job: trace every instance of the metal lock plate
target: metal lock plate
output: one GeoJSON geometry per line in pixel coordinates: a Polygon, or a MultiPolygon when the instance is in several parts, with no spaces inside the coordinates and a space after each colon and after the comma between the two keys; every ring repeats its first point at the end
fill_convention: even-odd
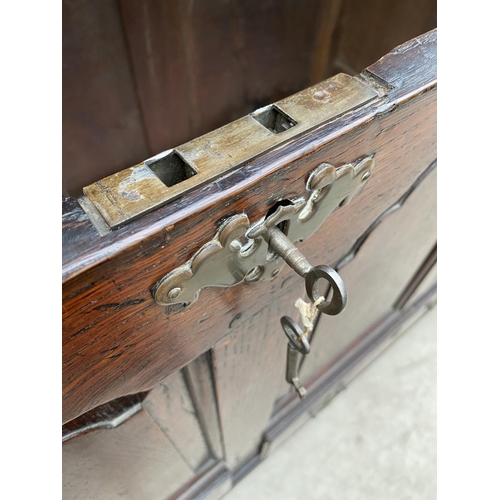
{"type": "MultiPolygon", "coordinates": [[[[153,291],[156,302],[163,306],[178,304],[189,305],[196,301],[202,289],[208,287],[230,287],[242,282],[254,282],[273,278],[278,275],[285,263],[284,259],[270,249],[270,231],[286,222],[285,236],[291,242],[303,241],[311,236],[331,213],[337,209],[346,205],[364,186],[371,176],[374,165],[374,155],[368,155],[354,162],[337,167],[326,163],[319,165],[309,176],[305,187],[310,193],[307,199],[299,198],[278,207],[273,214],[252,224],[245,214],[237,214],[227,219],[221,226],[213,239],[201,247],[188,262],[171,271],[156,284],[153,291]]],[[[312,268],[305,259],[295,266],[285,259],[301,276],[305,276],[307,285],[307,271],[312,268]]],[[[314,282],[309,285],[314,290],[314,282]]]]}
{"type": "Polygon", "coordinates": [[[173,149],[161,153],[141,163],[100,180],[84,188],[84,192],[90,203],[111,229],[115,229],[178,198],[251,161],[264,153],[293,140],[324,123],[376,100],[379,96],[375,90],[360,79],[343,74],[338,74],[305,90],[288,97],[173,149]]]}

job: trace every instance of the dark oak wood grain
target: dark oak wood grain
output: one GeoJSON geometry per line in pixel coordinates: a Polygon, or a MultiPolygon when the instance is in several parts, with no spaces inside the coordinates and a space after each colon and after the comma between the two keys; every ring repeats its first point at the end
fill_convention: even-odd
{"type": "Polygon", "coordinates": [[[393,97],[396,102],[401,103],[413,97],[413,93],[405,91],[406,88],[411,87],[417,89],[425,86],[431,73],[437,79],[437,30],[432,30],[396,48],[381,58],[375,63],[368,67],[365,74],[374,76],[378,79],[389,84],[394,87],[393,97]],[[428,74],[419,70],[424,67],[427,68],[428,74]],[[402,66],[406,68],[405,71],[401,71],[402,66]]]}
{"type": "Polygon", "coordinates": [[[149,0],[141,2],[122,0],[120,4],[138,92],[144,114],[149,143],[153,154],[183,143],[240,117],[256,109],[300,90],[327,77],[324,59],[328,58],[329,40],[336,23],[336,14],[328,11],[338,9],[340,0],[334,2],[289,0],[282,2],[180,2],[176,0],[149,0]]]}
{"type": "MultiPolygon", "coordinates": [[[[268,303],[269,283],[259,283],[226,289],[206,289],[196,303],[184,310],[167,311],[154,303],[150,290],[154,283],[167,272],[183,263],[204,243],[210,239],[221,220],[231,214],[244,210],[253,221],[264,215],[277,200],[304,195],[305,179],[310,171],[325,160],[339,166],[373,151],[376,155],[376,170],[365,190],[344,210],[338,210],[325,223],[320,232],[302,244],[301,248],[312,263],[337,262],[350,248],[376,217],[396,202],[435,158],[435,69],[429,61],[435,56],[434,38],[428,34],[422,42],[405,51],[400,48],[389,59],[393,68],[399,61],[401,74],[408,71],[409,78],[396,77],[396,71],[386,71],[387,83],[395,87],[376,103],[325,124],[276,151],[272,151],[232,173],[120,229],[101,237],[73,200],[66,200],[63,222],[64,259],[63,314],[64,319],[63,354],[64,398],[63,403],[64,421],[70,420],[91,408],[122,395],[151,389],[164,378],[213,346],[228,333],[231,321],[239,314],[253,315],[268,303]],[[417,80],[412,77],[416,69],[409,64],[413,50],[418,58],[427,47],[429,54],[417,80]],[[335,235],[331,245],[318,244],[326,234],[335,235]]],[[[281,286],[292,274],[291,270],[279,276],[277,286],[281,286]]],[[[278,324],[280,317],[270,318],[269,325],[278,324]]],[[[379,65],[375,70],[383,74],[379,65]]]]}
{"type": "Polygon", "coordinates": [[[134,82],[122,29],[119,10],[116,0],[64,0],[62,7],[63,25],[62,40],[63,109],[62,120],[63,142],[62,159],[63,194],[78,196],[85,185],[137,162],[149,156],[139,105],[135,91],[134,82]]]}
{"type": "Polygon", "coordinates": [[[394,47],[411,38],[416,37],[436,27],[436,0],[422,0],[418,2],[411,0],[344,0],[338,26],[332,41],[333,47],[332,64],[344,71],[349,70],[355,74],[387,53],[394,47]]]}

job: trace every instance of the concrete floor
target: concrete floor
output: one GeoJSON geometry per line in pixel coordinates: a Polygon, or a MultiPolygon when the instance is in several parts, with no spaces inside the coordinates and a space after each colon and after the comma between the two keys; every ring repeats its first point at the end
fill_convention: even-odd
{"type": "Polygon", "coordinates": [[[224,500],[270,499],[275,500],[428,500],[436,498],[436,307],[424,316],[384,352],[367,368],[314,419],[305,424],[227,495],[224,500]]]}

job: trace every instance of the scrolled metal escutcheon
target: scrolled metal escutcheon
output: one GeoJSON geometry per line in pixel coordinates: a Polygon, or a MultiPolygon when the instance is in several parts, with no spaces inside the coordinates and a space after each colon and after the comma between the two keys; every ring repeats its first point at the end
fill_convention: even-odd
{"type": "Polygon", "coordinates": [[[336,167],[328,163],[323,163],[313,170],[307,179],[306,186],[309,195],[284,202],[271,214],[252,224],[245,214],[237,214],[224,221],[212,240],[205,244],[183,265],[171,271],[158,281],[153,288],[153,296],[158,304],[164,306],[179,304],[187,306],[195,302],[204,287],[229,287],[244,282],[250,284],[258,281],[274,279],[286,263],[305,279],[306,291],[313,303],[319,298],[317,283],[321,279],[327,279],[333,291],[333,297],[318,304],[318,309],[327,314],[338,314],[346,306],[347,296],[341,279],[334,270],[326,266],[312,267],[293,242],[303,241],[313,234],[332,212],[344,206],[361,191],[371,176],[374,165],[374,153],[350,163],[336,167]]]}

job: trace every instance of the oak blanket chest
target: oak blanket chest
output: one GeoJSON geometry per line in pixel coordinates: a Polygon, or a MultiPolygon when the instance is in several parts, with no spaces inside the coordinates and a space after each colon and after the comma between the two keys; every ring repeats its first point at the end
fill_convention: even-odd
{"type": "Polygon", "coordinates": [[[64,7],[64,117],[63,282],[63,485],[64,499],[156,499],[219,498],[264,459],[272,450],[341,391],[355,375],[436,301],[436,34],[432,2],[271,2],[183,4],[165,2],[65,2],[64,7]]]}

